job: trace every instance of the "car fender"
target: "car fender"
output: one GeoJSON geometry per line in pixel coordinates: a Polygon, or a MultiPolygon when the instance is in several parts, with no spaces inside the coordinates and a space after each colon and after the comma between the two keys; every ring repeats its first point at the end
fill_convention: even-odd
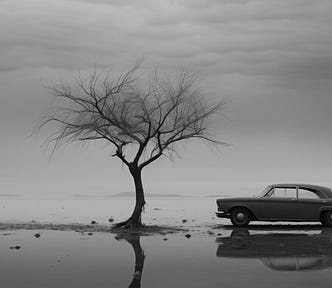
{"type": "MultiPolygon", "coordinates": [[[[232,206],[228,209],[227,213],[228,213],[232,212],[230,211],[236,208],[243,208],[247,209],[251,213],[254,218],[257,218],[254,212],[254,207],[250,207],[253,205],[249,205],[246,203],[238,203],[232,206]]],[[[332,207],[331,208],[332,210],[332,207]]]]}
{"type": "Polygon", "coordinates": [[[332,210],[332,204],[330,205],[328,205],[320,207],[319,212],[319,214],[323,213],[323,212],[332,210]]]}

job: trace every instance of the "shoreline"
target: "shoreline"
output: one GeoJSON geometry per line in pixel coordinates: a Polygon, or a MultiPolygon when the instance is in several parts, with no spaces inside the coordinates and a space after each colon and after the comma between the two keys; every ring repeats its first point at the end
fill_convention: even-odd
{"type": "Polygon", "coordinates": [[[268,232],[283,231],[290,231],[294,232],[299,231],[324,231],[332,233],[332,228],[328,228],[316,223],[305,224],[283,223],[266,223],[252,224],[246,227],[238,228],[230,224],[217,224],[213,223],[195,224],[191,223],[186,225],[168,225],[146,224],[141,228],[137,229],[114,228],[114,224],[110,225],[105,224],[67,223],[58,223],[44,222],[30,221],[28,222],[0,222],[0,231],[13,230],[48,230],[63,231],[86,232],[99,232],[117,234],[138,234],[142,236],[155,235],[162,235],[187,232],[191,232],[195,233],[206,232],[209,234],[215,234],[211,231],[219,230],[223,231],[246,230],[254,232],[259,232],[264,231],[268,232]]]}

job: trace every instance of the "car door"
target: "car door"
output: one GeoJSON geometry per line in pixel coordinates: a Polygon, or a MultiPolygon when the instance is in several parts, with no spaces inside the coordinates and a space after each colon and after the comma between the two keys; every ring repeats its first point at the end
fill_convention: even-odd
{"type": "Polygon", "coordinates": [[[319,210],[325,200],[320,198],[316,191],[312,189],[299,187],[298,192],[298,203],[299,217],[301,220],[316,221],[314,220],[319,221],[319,216],[320,210],[319,210]]]}
{"type": "Polygon", "coordinates": [[[259,199],[259,220],[274,220],[279,221],[294,220],[298,219],[298,210],[297,191],[297,187],[273,187],[265,196],[259,199]]]}

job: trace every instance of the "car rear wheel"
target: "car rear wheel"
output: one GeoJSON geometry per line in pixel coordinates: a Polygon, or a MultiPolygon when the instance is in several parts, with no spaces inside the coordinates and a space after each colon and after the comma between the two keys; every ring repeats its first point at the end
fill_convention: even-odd
{"type": "Polygon", "coordinates": [[[243,208],[235,208],[235,209],[231,211],[231,216],[230,218],[233,225],[237,227],[243,227],[248,225],[250,221],[250,213],[247,209],[243,208]]]}
{"type": "Polygon", "coordinates": [[[323,225],[328,227],[332,227],[332,210],[330,211],[325,211],[323,215],[322,216],[321,221],[323,225]]]}

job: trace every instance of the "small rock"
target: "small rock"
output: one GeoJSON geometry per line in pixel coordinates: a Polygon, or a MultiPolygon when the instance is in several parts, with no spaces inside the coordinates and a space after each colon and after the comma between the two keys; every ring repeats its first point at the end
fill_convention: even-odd
{"type": "Polygon", "coordinates": [[[154,208],[155,211],[163,210],[161,208],[154,208]]]}
{"type": "Polygon", "coordinates": [[[41,236],[41,234],[39,233],[37,233],[33,236],[36,238],[40,238],[41,236]]]}
{"type": "Polygon", "coordinates": [[[18,250],[22,247],[18,245],[17,245],[15,246],[10,247],[10,249],[14,249],[18,250]]]}
{"type": "Polygon", "coordinates": [[[166,241],[169,239],[165,238],[162,240],[166,241]]]}
{"type": "Polygon", "coordinates": [[[89,232],[88,235],[90,235],[90,236],[94,234],[91,232],[89,232]]]}
{"type": "Polygon", "coordinates": [[[188,220],[184,219],[183,218],[182,223],[187,223],[187,221],[188,220]]]}
{"type": "Polygon", "coordinates": [[[92,226],[93,224],[97,224],[98,223],[94,220],[91,221],[92,226]]]}
{"type": "Polygon", "coordinates": [[[57,260],[57,262],[62,262],[62,260],[57,260]]]}
{"type": "Polygon", "coordinates": [[[108,220],[110,223],[114,222],[114,219],[113,218],[109,218],[108,220]]]}
{"type": "Polygon", "coordinates": [[[189,233],[184,236],[189,239],[190,237],[191,239],[191,233],[190,235],[189,233]]]}
{"type": "Polygon", "coordinates": [[[207,231],[207,234],[212,235],[214,235],[214,232],[210,231],[207,231]]]}
{"type": "Polygon", "coordinates": [[[223,234],[219,233],[216,235],[220,236],[223,234]]]}

